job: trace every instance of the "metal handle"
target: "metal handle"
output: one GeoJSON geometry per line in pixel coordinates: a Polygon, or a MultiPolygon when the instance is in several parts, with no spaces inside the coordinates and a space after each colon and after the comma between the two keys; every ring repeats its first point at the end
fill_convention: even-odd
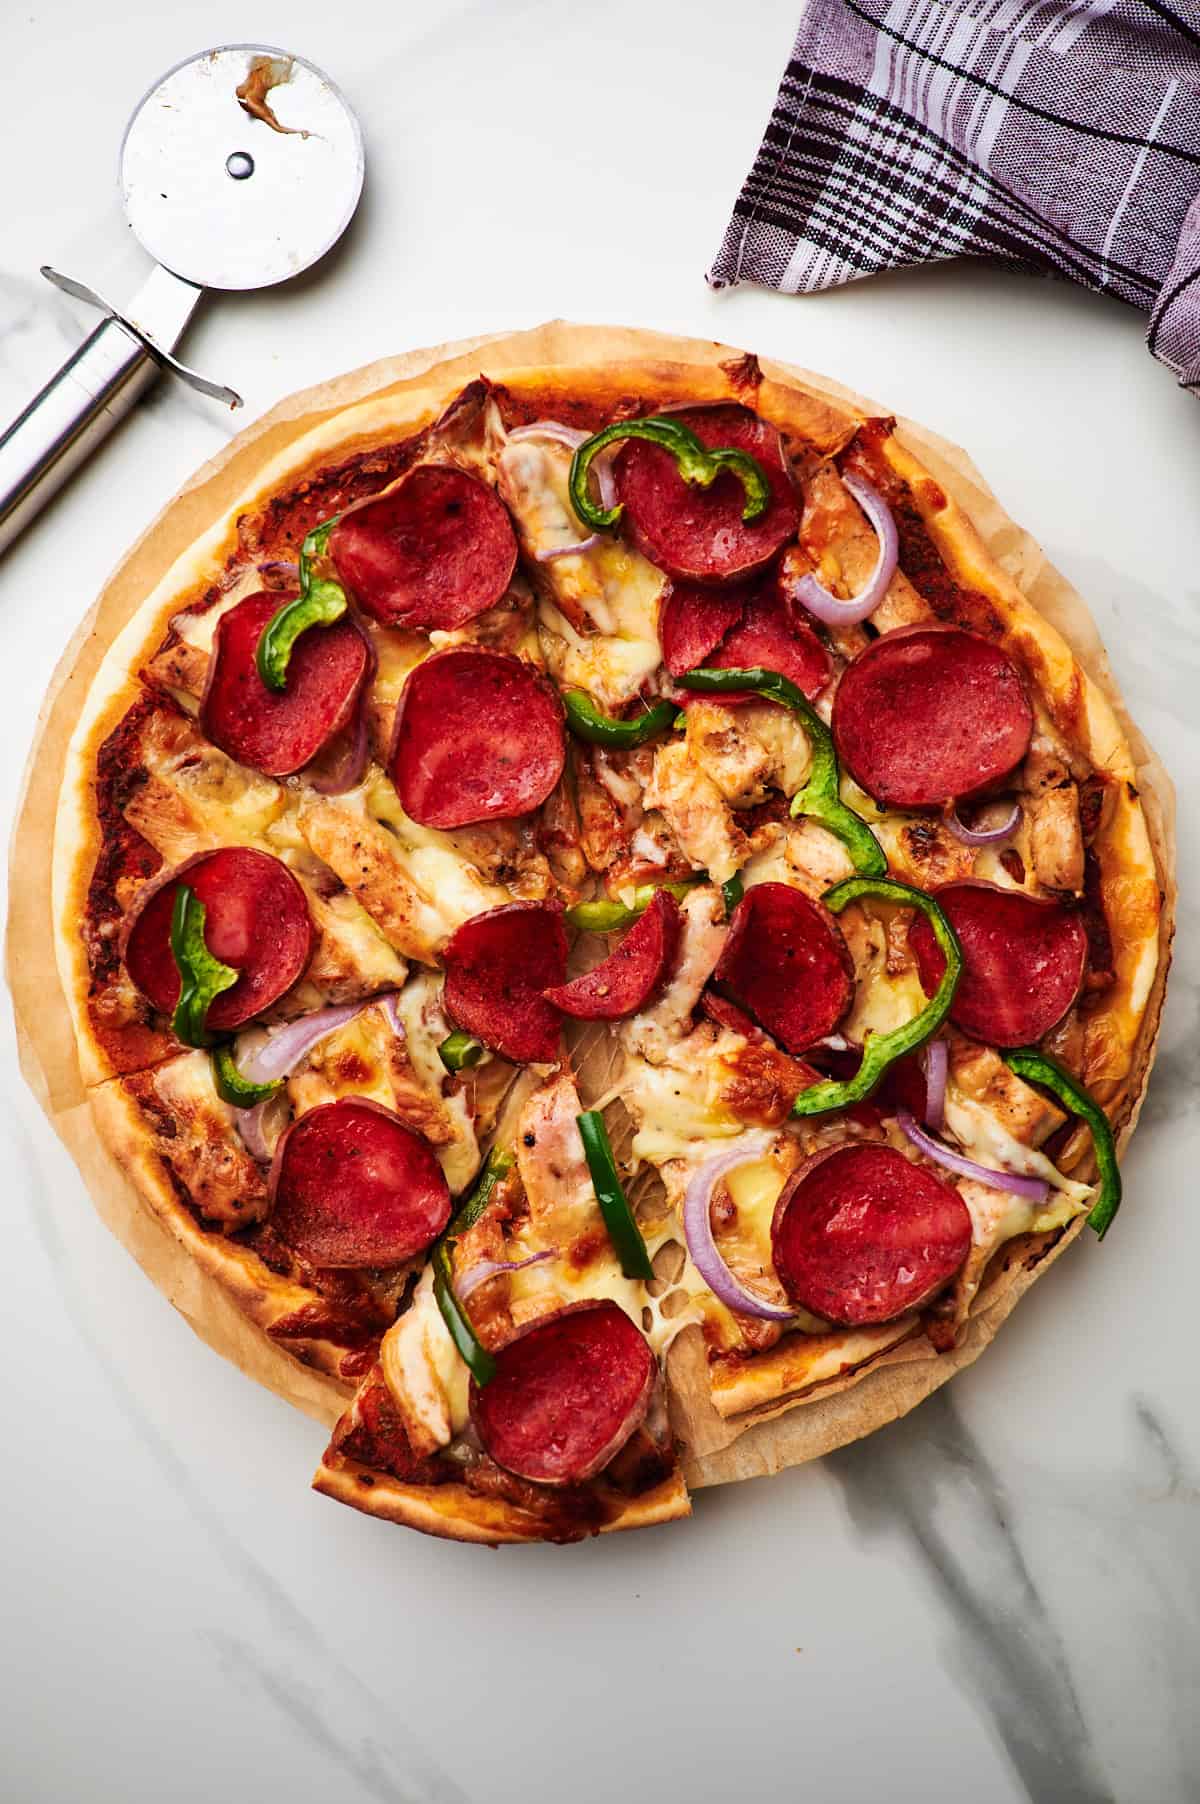
{"type": "MultiPolygon", "coordinates": [[[[99,443],[128,412],[158,373],[158,366],[134,332],[113,318],[98,326],[0,438],[0,550],[1,554],[99,443]]],[[[174,347],[203,291],[156,267],[129,310],[133,321],[166,350],[174,347]]]]}

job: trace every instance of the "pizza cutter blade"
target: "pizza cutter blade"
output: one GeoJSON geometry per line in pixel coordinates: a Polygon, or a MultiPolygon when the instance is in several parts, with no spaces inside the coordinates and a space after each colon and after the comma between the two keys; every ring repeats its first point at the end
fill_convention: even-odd
{"type": "Polygon", "coordinates": [[[241,405],[235,392],[190,369],[172,354],[204,290],[240,291],[276,285],[308,269],[337,243],[357,207],[364,176],[362,137],[356,118],[336,86],[310,62],[270,46],[226,45],[200,53],[172,69],[143,97],[127,126],[120,153],[120,183],[128,224],[156,266],[129,306],[119,311],[86,285],[46,267],[42,273],[57,286],[100,308],[106,317],[0,438],[0,547],[1,553],[164,368],[208,395],[241,405]]]}

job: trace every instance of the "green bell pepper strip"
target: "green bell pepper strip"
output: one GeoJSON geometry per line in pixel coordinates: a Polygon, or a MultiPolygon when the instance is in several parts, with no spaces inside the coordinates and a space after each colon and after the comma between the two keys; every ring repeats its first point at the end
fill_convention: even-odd
{"type": "Polygon", "coordinates": [[[312,564],[325,556],[329,536],[341,516],[335,515],[320,524],[305,537],[299,555],[299,595],[276,612],[263,630],[256,649],[256,664],[260,678],[268,689],[278,693],[285,690],[289,662],[296,640],[311,627],[332,624],[346,613],[348,603],[344,588],[334,580],[312,576],[312,564]]]}
{"type": "Polygon", "coordinates": [[[512,1153],[493,1146],[474,1189],[462,1205],[433,1249],[432,1258],[434,1297],[454,1345],[478,1385],[486,1385],[495,1374],[495,1360],[479,1339],[453,1285],[453,1249],[456,1239],[479,1220],[499,1180],[512,1168],[512,1153]]]}
{"type": "Polygon", "coordinates": [[[630,924],[638,918],[650,904],[659,889],[665,889],[681,902],[691,889],[706,879],[702,874],[690,880],[639,886],[634,892],[633,905],[627,905],[618,899],[604,898],[577,904],[567,909],[564,916],[566,923],[578,930],[594,932],[611,932],[630,924]]]}
{"type": "Polygon", "coordinates": [[[240,973],[214,957],[207,947],[204,936],[205,906],[190,886],[180,883],[175,895],[170,932],[171,951],[181,979],[181,992],[173,1015],[172,1028],[177,1038],[184,1044],[199,1048],[210,1044],[205,1022],[209,1007],[216,997],[237,983],[240,973]]]}
{"type": "Polygon", "coordinates": [[[721,892],[726,918],[730,917],[744,896],[744,885],[740,872],[735,872],[733,876],[721,884],[721,892]]]}
{"type": "Polygon", "coordinates": [[[622,503],[606,509],[593,500],[588,489],[589,472],[596,456],[609,445],[626,439],[641,439],[655,444],[672,454],[682,479],[691,486],[709,488],[723,469],[731,470],[741,482],[746,496],[741,518],[747,525],[763,517],[772,497],[769,481],[761,465],[747,452],[732,448],[709,449],[681,420],[667,416],[651,416],[643,419],[612,423],[581,444],[573,455],[568,482],[571,501],[577,516],[594,531],[614,527],[622,512],[622,503]]]}
{"type": "Polygon", "coordinates": [[[816,820],[844,844],[857,873],[863,877],[885,877],[888,859],[878,841],[863,819],[841,801],[839,792],[840,770],[830,730],[800,690],[786,677],[761,667],[741,669],[698,668],[678,678],[680,686],[701,693],[717,694],[749,690],[785,706],[796,715],[809,741],[812,759],[808,780],[791,800],[792,817],[805,816],[816,820]]]}
{"type": "Polygon", "coordinates": [[[1122,1182],[1112,1130],[1105,1112],[1090,1094],[1058,1061],[1034,1048],[1027,1047],[1001,1052],[1004,1062],[1022,1079],[1048,1089],[1070,1113],[1085,1122],[1091,1132],[1099,1179],[1099,1195],[1087,1217],[1088,1223],[1102,1240],[1119,1209],[1122,1196],[1122,1182]]]}
{"type": "Polygon", "coordinates": [[[453,1073],[477,1065],[486,1050],[481,1042],[463,1030],[455,1030],[438,1045],[439,1056],[447,1071],[453,1073]]]}
{"type": "Polygon", "coordinates": [[[793,1104],[792,1113],[803,1118],[850,1106],[870,1096],[893,1061],[921,1046],[939,1030],[949,1011],[962,970],[962,948],[943,910],[930,895],[891,879],[848,878],[826,890],[821,900],[835,915],[853,901],[872,897],[916,908],[925,915],[946,961],[943,976],[924,1009],[906,1023],[886,1033],[867,1032],[858,1071],[849,1080],[824,1080],[801,1092],[793,1104]]]}
{"type": "Polygon", "coordinates": [[[256,1083],[244,1077],[237,1066],[231,1044],[223,1043],[213,1048],[211,1056],[215,1086],[221,1098],[230,1106],[241,1109],[251,1108],[274,1097],[282,1089],[283,1079],[262,1083],[256,1083]]]}
{"type": "Polygon", "coordinates": [[[649,1280],[654,1274],[647,1248],[623,1189],[603,1117],[598,1111],[587,1111],[576,1117],[579,1131],[597,1200],[623,1273],[627,1278],[649,1280]]]}
{"type": "Polygon", "coordinates": [[[563,699],[568,729],[577,737],[590,743],[615,748],[629,748],[638,747],[672,727],[676,712],[675,704],[661,700],[643,714],[631,720],[617,719],[600,711],[585,690],[571,689],[564,692],[563,699]]]}

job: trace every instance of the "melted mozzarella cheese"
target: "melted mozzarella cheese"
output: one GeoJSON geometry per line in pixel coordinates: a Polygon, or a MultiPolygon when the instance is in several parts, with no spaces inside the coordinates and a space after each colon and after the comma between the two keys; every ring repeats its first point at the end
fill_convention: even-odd
{"type": "Polygon", "coordinates": [[[467,1094],[463,1088],[443,1094],[446,1072],[437,1048],[451,1029],[441,1007],[442,979],[439,974],[424,971],[411,979],[400,993],[394,1005],[404,1030],[407,1055],[419,1083],[433,1096],[438,1097],[454,1131],[454,1139],[434,1148],[452,1192],[461,1192],[477,1172],[481,1156],[467,1094]]]}
{"type": "Polygon", "coordinates": [[[416,1454],[432,1454],[464,1430],[469,1418],[469,1372],[449,1334],[433,1293],[433,1268],[427,1267],[416,1288],[410,1307],[385,1334],[379,1351],[386,1384],[403,1418],[407,1434],[416,1454]]]}
{"type": "Polygon", "coordinates": [[[585,535],[570,503],[567,485],[572,452],[554,440],[510,441],[498,459],[499,484],[527,552],[537,560],[540,590],[539,637],[547,666],[562,687],[583,687],[604,707],[615,707],[635,696],[662,662],[656,617],[665,579],[660,571],[619,539],[606,536],[580,550],[546,560],[543,554],[583,543],[585,535]]]}
{"type": "Polygon", "coordinates": [[[651,1064],[640,1058],[633,1058],[622,1095],[639,1126],[632,1142],[633,1157],[660,1166],[672,1159],[700,1161],[713,1149],[711,1142],[734,1138],[744,1131],[744,1126],[721,1103],[721,1071],[707,1044],[700,1056],[688,1052],[687,1040],[673,1047],[664,1063],[651,1064]]]}
{"type": "Polygon", "coordinates": [[[435,942],[448,936],[455,928],[473,916],[511,900],[506,889],[489,883],[458,846],[453,835],[419,825],[406,815],[392,784],[379,772],[375,772],[360,790],[340,799],[349,807],[357,806],[388,828],[396,843],[396,856],[426,902],[418,925],[435,942]]]}
{"type": "MultiPolygon", "coordinates": [[[[1009,1134],[990,1112],[960,1091],[952,1082],[947,1088],[945,1103],[945,1124],[968,1157],[985,1166],[1045,1180],[1057,1194],[1049,1213],[1060,1210],[1064,1204],[1069,1206],[1069,1214],[1078,1213],[1091,1202],[1093,1194],[1092,1187],[1066,1178],[1044,1154],[1026,1145],[1009,1134]]],[[[1032,1220],[1013,1231],[1022,1232],[1034,1224],[1032,1220]]]]}
{"type": "Polygon", "coordinates": [[[910,1021],[925,1008],[928,1001],[915,969],[891,976],[880,962],[860,973],[851,1010],[839,1030],[854,1043],[861,1043],[867,1032],[886,1033],[910,1021]]]}
{"type": "MultiPolygon", "coordinates": [[[[241,574],[235,583],[212,605],[202,610],[186,610],[174,616],[171,623],[179,640],[196,649],[211,654],[217,626],[221,618],[242,600],[262,590],[264,585],[257,568],[252,566],[241,574]]],[[[280,605],[288,599],[287,593],[280,591],[280,605]]]]}

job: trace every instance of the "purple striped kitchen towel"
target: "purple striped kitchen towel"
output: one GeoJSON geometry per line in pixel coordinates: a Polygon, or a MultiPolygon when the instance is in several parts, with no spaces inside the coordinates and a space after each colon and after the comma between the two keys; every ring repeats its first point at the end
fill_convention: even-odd
{"type": "Polygon", "coordinates": [[[1200,0],[806,0],[793,50],[764,138],[708,278],[717,289],[749,279],[790,292],[812,292],[888,269],[976,253],[1023,271],[1060,276],[1117,296],[1149,314],[1148,347],[1190,388],[1200,393],[1200,0]]]}

